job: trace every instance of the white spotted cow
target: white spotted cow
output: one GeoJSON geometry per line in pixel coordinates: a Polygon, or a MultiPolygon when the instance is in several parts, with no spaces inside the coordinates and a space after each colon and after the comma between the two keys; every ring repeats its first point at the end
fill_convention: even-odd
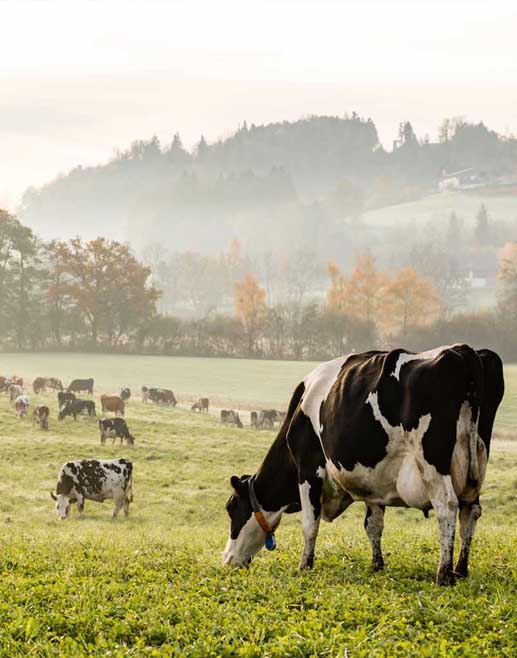
{"type": "Polygon", "coordinates": [[[132,475],[133,467],[132,462],[126,459],[101,460],[91,459],[85,459],[65,463],[60,470],[55,494],[51,491],[51,497],[56,503],[56,511],[59,521],[68,518],[72,503],[77,503],[79,514],[83,514],[85,499],[102,502],[108,499],[114,499],[113,518],[116,518],[121,508],[123,508],[125,516],[128,516],[130,503],[133,499],[132,492],[132,475]]]}
{"type": "Polygon", "coordinates": [[[365,527],[372,549],[372,567],[380,570],[384,565],[381,546],[385,506],[416,507],[426,514],[431,508],[435,509],[439,528],[441,549],[436,582],[441,585],[453,584],[456,576],[467,576],[469,552],[476,522],[481,513],[479,494],[485,476],[495,415],[504,392],[502,363],[498,355],[489,350],[476,351],[464,344],[416,354],[400,350],[354,354],[322,364],[307,376],[294,392],[285,421],[257,473],[253,476],[231,477],[233,492],[226,506],[231,520],[230,534],[223,556],[224,564],[247,565],[263,545],[274,547],[274,531],[283,514],[301,510],[304,547],[300,569],[312,567],[320,520],[333,521],[354,501],[364,501],[367,507],[365,527]],[[460,522],[461,550],[458,563],[453,570],[453,550],[458,512],[460,522]]]}

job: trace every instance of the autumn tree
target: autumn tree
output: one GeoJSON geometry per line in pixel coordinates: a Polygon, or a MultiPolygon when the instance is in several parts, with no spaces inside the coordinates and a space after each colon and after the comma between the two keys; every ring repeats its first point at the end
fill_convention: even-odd
{"type": "Polygon", "coordinates": [[[373,258],[368,252],[358,257],[350,278],[346,277],[332,261],[328,263],[328,272],[331,284],[327,296],[328,309],[361,319],[369,323],[375,322],[382,309],[384,290],[388,282],[387,274],[377,271],[373,258]]]}
{"type": "Polygon", "coordinates": [[[96,347],[101,334],[105,336],[109,345],[116,345],[122,337],[155,312],[159,291],[146,283],[152,271],[136,260],[127,245],[101,238],[84,243],[79,237],[66,242],[56,243],[49,254],[51,273],[54,283],[49,290],[49,300],[52,305],[59,298],[82,316],[87,324],[92,345],[96,347]]]}
{"type": "Polygon", "coordinates": [[[243,279],[235,283],[234,302],[235,312],[243,327],[247,341],[248,354],[255,354],[257,339],[260,331],[263,327],[267,316],[266,297],[265,290],[259,284],[255,276],[251,274],[247,274],[243,279]]]}
{"type": "Polygon", "coordinates": [[[384,330],[405,337],[409,328],[422,326],[430,324],[439,317],[441,306],[441,300],[433,285],[429,280],[419,276],[412,267],[406,266],[396,272],[391,281],[384,289],[384,312],[381,318],[381,325],[384,330]]]}

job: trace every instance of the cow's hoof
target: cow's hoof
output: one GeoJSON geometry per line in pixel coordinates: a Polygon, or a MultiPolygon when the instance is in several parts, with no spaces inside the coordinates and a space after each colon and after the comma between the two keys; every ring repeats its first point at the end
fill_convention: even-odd
{"type": "Polygon", "coordinates": [[[385,565],[383,560],[382,559],[380,560],[372,561],[371,566],[371,571],[374,572],[378,572],[384,570],[385,565]]]}
{"type": "Polygon", "coordinates": [[[454,572],[449,569],[445,570],[440,570],[437,575],[436,582],[439,586],[453,586],[456,580],[454,572]]]}
{"type": "Polygon", "coordinates": [[[313,568],[314,560],[314,556],[310,556],[312,557],[302,559],[299,565],[299,571],[303,571],[305,570],[312,569],[313,568]]]}
{"type": "Polygon", "coordinates": [[[467,565],[459,562],[455,569],[455,575],[459,578],[464,578],[468,577],[468,567],[467,565]]]}

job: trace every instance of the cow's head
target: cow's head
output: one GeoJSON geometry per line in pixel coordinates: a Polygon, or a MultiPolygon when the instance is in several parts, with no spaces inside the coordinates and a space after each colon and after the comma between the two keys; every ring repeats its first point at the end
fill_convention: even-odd
{"type": "Polygon", "coordinates": [[[59,520],[65,520],[69,515],[71,507],[72,499],[69,495],[63,494],[58,494],[57,496],[51,491],[51,497],[56,503],[56,510],[57,516],[59,520]]]}
{"type": "MultiPolygon", "coordinates": [[[[253,556],[258,553],[264,545],[266,534],[256,519],[251,504],[248,480],[251,476],[245,475],[239,477],[231,476],[231,484],[234,490],[225,507],[231,520],[230,534],[223,555],[223,561],[224,565],[241,566],[248,566],[253,556]]],[[[278,512],[269,512],[262,510],[265,521],[271,526],[278,518],[278,512]]]]}

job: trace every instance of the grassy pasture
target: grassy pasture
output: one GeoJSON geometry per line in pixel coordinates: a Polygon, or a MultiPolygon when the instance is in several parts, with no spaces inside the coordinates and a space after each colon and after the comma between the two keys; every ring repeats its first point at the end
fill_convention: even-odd
{"type": "MultiPolygon", "coordinates": [[[[223,570],[219,561],[229,528],[224,508],[230,474],[254,471],[272,441],[273,433],[221,428],[214,416],[202,417],[181,409],[160,409],[131,400],[125,416],[138,441],[135,448],[100,444],[96,423],[86,420],[57,422],[54,395],[31,396],[33,403],[48,402],[53,414],[48,433],[32,428],[28,419],[18,423],[5,395],[0,398],[0,656],[15,658],[23,656],[226,656],[341,656],[357,657],[426,656],[517,656],[517,537],[514,520],[517,514],[517,441],[513,440],[517,369],[507,368],[507,390],[482,498],[483,510],[471,557],[471,576],[451,589],[438,588],[432,583],[438,555],[436,520],[410,510],[387,510],[384,548],[388,568],[381,574],[369,573],[369,546],[362,527],[363,507],[357,504],[333,524],[322,524],[313,573],[296,574],[302,543],[299,515],[284,518],[277,534],[278,551],[258,557],[248,571],[223,570]],[[78,520],[76,509],[65,523],[57,521],[49,494],[62,461],[91,456],[128,456],[134,461],[134,500],[129,519],[110,520],[112,503],[86,503],[84,520],[78,520]]],[[[221,399],[262,401],[284,407],[291,389],[311,364],[148,358],[83,356],[84,371],[79,368],[80,356],[0,357],[0,371],[24,375],[94,376],[102,389],[116,390],[125,383],[135,387],[146,381],[195,395],[215,390],[221,399]],[[227,379],[215,371],[220,363],[232,377],[227,379]]]]}

